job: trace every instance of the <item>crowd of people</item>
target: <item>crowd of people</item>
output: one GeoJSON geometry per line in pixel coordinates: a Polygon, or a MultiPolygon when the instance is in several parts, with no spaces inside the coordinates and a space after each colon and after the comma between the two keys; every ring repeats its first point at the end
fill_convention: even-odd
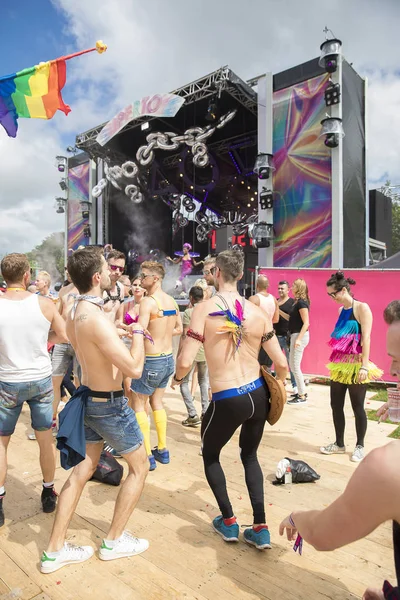
{"type": "MultiPolygon", "coordinates": [[[[288,405],[303,405],[308,399],[300,362],[309,342],[311,303],[306,282],[297,278],[290,287],[288,281],[279,281],[277,299],[270,293],[268,278],[262,274],[257,281],[257,293],[248,300],[239,295],[237,286],[244,274],[243,254],[230,249],[203,260],[203,275],[189,291],[189,304],[182,316],[174,298],[162,290],[165,268],[157,261],[144,261],[132,281],[125,274],[126,256],[118,250],[88,246],[70,254],[66,273],[67,278],[56,302],[51,295],[49,274],[39,272],[33,289],[30,266],[25,254],[10,254],[2,259],[1,270],[8,288],[0,297],[0,526],[4,524],[4,506],[8,446],[25,401],[30,407],[33,435],[40,447],[40,464],[43,476],[42,505],[44,513],[57,510],[50,540],[41,560],[41,573],[50,573],[64,566],[91,558],[94,548],[65,543],[68,526],[85,485],[96,469],[103,447],[127,461],[128,473],[119,491],[110,528],[99,549],[99,558],[106,561],[145,552],[150,542],[135,537],[125,529],[143,489],[148,472],[171,461],[167,440],[167,414],[162,400],[167,386],[179,387],[188,414],[182,426],[201,427],[201,450],[206,478],[222,513],[213,520],[213,528],[227,542],[239,542],[239,527],[228,493],[219,454],[240,426],[240,455],[253,512],[253,526],[244,529],[244,541],[260,550],[271,548],[270,532],[266,521],[262,470],[257,457],[270,405],[270,391],[259,367],[264,364],[285,384],[289,373],[292,387],[288,405]],[[56,461],[55,434],[63,466],[74,467],[58,497],[53,487],[56,461]],[[195,410],[195,384],[189,385],[195,373],[200,387],[201,411],[195,410]],[[65,377],[72,386],[72,394],[60,412],[65,377]],[[149,416],[153,417],[158,442],[152,448],[149,416]],[[180,337],[176,361],[173,352],[173,337],[180,337]]],[[[323,511],[295,511],[282,522],[279,532],[291,539],[298,535],[319,550],[330,550],[365,536],[385,520],[393,519],[397,576],[400,580],[400,540],[397,496],[399,481],[394,472],[399,451],[398,441],[370,453],[353,475],[344,494],[323,511]],[[380,503],[378,494],[392,500],[380,503]]],[[[327,293],[339,306],[339,316],[330,341],[331,406],[336,439],[319,450],[325,454],[345,453],[343,411],[347,389],[355,416],[357,443],[351,459],[359,463],[364,457],[364,441],[367,425],[364,403],[368,383],[383,373],[369,360],[372,312],[366,303],[355,301],[350,289],[355,282],[338,271],[327,281],[327,293]]],[[[383,316],[388,326],[388,352],[392,359],[392,375],[400,379],[400,301],[393,301],[383,316]]],[[[387,581],[382,591],[367,590],[365,599],[398,597],[387,581]]],[[[194,262],[187,247],[181,262],[194,262]]],[[[387,406],[381,407],[382,418],[386,416],[387,406]]]]}

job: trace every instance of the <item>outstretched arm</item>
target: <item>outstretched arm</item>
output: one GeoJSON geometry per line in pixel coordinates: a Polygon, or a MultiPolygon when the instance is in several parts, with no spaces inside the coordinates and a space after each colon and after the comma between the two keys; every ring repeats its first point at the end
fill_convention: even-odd
{"type": "Polygon", "coordinates": [[[293,512],[291,516],[292,524],[288,516],[281,524],[279,530],[282,536],[286,528],[287,539],[293,540],[298,532],[304,539],[318,550],[323,551],[330,551],[348,544],[365,537],[385,521],[398,518],[399,510],[396,503],[400,490],[400,485],[398,481],[397,466],[400,454],[394,442],[371,452],[358,467],[351,478],[343,494],[324,510],[318,510],[293,512]]]}

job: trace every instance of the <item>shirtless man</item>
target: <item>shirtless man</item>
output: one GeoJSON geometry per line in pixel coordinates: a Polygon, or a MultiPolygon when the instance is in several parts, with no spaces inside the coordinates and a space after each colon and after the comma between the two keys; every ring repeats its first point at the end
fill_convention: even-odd
{"type": "MultiPolygon", "coordinates": [[[[257,277],[256,288],[256,294],[250,297],[249,301],[258,306],[265,312],[274,325],[279,321],[279,309],[277,301],[273,295],[268,292],[269,286],[269,281],[267,277],[263,275],[257,277]]],[[[271,368],[273,360],[266,354],[265,350],[261,346],[259,357],[259,363],[266,366],[269,370],[271,368]]]]}
{"type": "Polygon", "coordinates": [[[135,538],[124,529],[141,494],[148,469],[148,462],[143,443],[143,438],[133,411],[129,408],[122,389],[122,371],[134,379],[141,376],[144,360],[144,331],[140,325],[132,325],[132,344],[129,351],[119,338],[114,325],[105,315],[102,306],[103,291],[112,287],[108,267],[102,254],[95,247],[76,251],[69,259],[68,268],[72,279],[82,296],[78,296],[75,303],[76,311],[72,310],[67,321],[67,334],[75,349],[82,368],[82,386],[76,393],[71,403],[79,399],[85,403],[85,424],[86,458],[75,467],[60,494],[57,512],[49,544],[41,559],[41,573],[50,573],[68,564],[85,561],[95,553],[91,546],[76,547],[65,543],[67,529],[86,482],[92,477],[98,463],[105,439],[123,455],[128,465],[129,471],[117,497],[111,526],[106,539],[102,542],[99,554],[100,559],[109,560],[139,554],[148,548],[147,540],[135,538]]]}
{"type": "Polygon", "coordinates": [[[156,460],[164,464],[168,464],[170,460],[166,444],[167,416],[162,403],[163,396],[170,377],[174,371],[174,361],[172,351],[172,337],[181,334],[183,329],[178,307],[174,299],[163,291],[161,287],[165,272],[164,268],[160,263],[148,261],[142,263],[140,276],[142,286],[148,294],[140,301],[139,322],[142,328],[149,331],[154,343],[146,339],[145,344],[146,359],[141,379],[132,382],[131,387],[133,393],[133,404],[137,419],[143,434],[151,471],[156,468],[156,460]],[[150,434],[150,427],[147,415],[148,407],[147,403],[149,396],[158,438],[158,446],[151,451],[150,434]]]}
{"type": "Polygon", "coordinates": [[[111,290],[105,290],[103,294],[104,304],[104,312],[107,318],[114,324],[116,320],[118,311],[124,302],[124,285],[118,281],[125,269],[125,261],[126,263],[125,255],[121,252],[117,250],[113,250],[108,253],[107,260],[110,274],[111,284],[111,290]]]}
{"type": "MultiPolygon", "coordinates": [[[[56,344],[53,349],[52,358],[52,376],[54,392],[53,413],[53,433],[57,434],[57,415],[59,406],[61,399],[61,385],[71,363],[73,363],[74,382],[76,387],[78,387],[79,375],[79,368],[74,349],[70,342],[60,344],[56,344]]],[[[79,291],[71,281],[67,270],[66,275],[70,283],[62,288],[59,293],[58,310],[65,322],[74,302],[74,298],[79,291]]],[[[36,439],[31,434],[28,439],[36,439]]]]}
{"type": "Polygon", "coordinates": [[[213,520],[213,528],[228,542],[238,542],[239,528],[227,493],[225,477],[219,459],[221,450],[231,438],[238,427],[242,426],[239,441],[241,459],[245,470],[246,483],[253,509],[254,526],[244,531],[244,540],[259,549],[270,548],[270,536],[265,520],[263,484],[263,475],[257,459],[257,450],[261,440],[269,408],[269,391],[261,374],[258,353],[261,344],[274,361],[278,378],[284,380],[287,373],[287,362],[280,348],[269,318],[260,308],[240,297],[237,291],[237,282],[242,278],[244,263],[242,253],[235,251],[223,251],[217,257],[213,272],[217,294],[207,301],[197,304],[194,308],[188,330],[178,358],[172,386],[180,384],[192,365],[201,343],[204,347],[212,392],[212,400],[203,419],[201,429],[204,467],[207,480],[214,494],[222,514],[213,520]],[[221,306],[235,315],[242,324],[235,328],[230,327],[221,306]]]}

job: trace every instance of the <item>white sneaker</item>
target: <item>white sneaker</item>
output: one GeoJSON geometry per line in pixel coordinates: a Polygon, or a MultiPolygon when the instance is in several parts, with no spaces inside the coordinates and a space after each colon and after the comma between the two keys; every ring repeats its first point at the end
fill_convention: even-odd
{"type": "Polygon", "coordinates": [[[359,462],[363,460],[364,456],[364,449],[362,446],[358,445],[357,445],[351,457],[351,461],[355,462],[359,462]]]}
{"type": "Polygon", "coordinates": [[[41,559],[41,572],[46,574],[51,573],[69,564],[84,562],[93,556],[95,550],[90,546],[76,546],[66,542],[61,550],[56,553],[49,553],[43,552],[41,559]]]}
{"type": "Polygon", "coordinates": [[[149,546],[148,540],[135,537],[125,530],[122,535],[113,547],[108,547],[105,539],[103,539],[99,552],[99,558],[103,560],[111,560],[140,554],[147,550],[149,546]]]}
{"type": "Polygon", "coordinates": [[[320,451],[321,453],[326,455],[337,454],[342,454],[346,452],[346,448],[345,446],[341,447],[338,446],[336,442],[335,442],[323,447],[320,447],[320,451]]]}
{"type": "Polygon", "coordinates": [[[35,432],[31,432],[33,433],[28,434],[27,438],[29,439],[27,440],[36,440],[36,437],[35,432]]]}

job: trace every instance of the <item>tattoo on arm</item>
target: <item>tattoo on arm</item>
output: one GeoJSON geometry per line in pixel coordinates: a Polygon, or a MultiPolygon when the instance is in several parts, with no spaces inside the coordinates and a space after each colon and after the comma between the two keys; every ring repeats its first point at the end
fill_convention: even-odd
{"type": "Polygon", "coordinates": [[[261,343],[264,343],[270,340],[275,334],[275,330],[271,330],[271,331],[264,334],[261,339],[261,343]]]}
{"type": "Polygon", "coordinates": [[[82,321],[87,319],[87,314],[84,313],[84,314],[79,315],[76,320],[78,321],[82,321]]]}

